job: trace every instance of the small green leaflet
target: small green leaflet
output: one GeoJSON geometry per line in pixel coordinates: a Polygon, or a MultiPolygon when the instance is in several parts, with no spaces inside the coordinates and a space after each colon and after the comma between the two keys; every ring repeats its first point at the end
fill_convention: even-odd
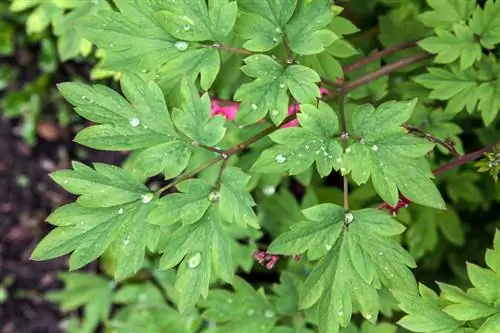
{"type": "Polygon", "coordinates": [[[301,105],[301,111],[297,116],[301,127],[294,127],[281,129],[270,135],[271,139],[278,144],[269,149],[265,150],[252,167],[253,171],[265,173],[274,173],[288,171],[290,175],[295,175],[305,171],[315,162],[317,170],[322,177],[326,176],[331,173],[332,169],[339,169],[342,158],[342,150],[338,138],[339,125],[337,117],[334,111],[324,102],[319,102],[318,108],[312,105],[301,105]]]}
{"type": "MultiPolygon", "coordinates": [[[[75,141],[90,147],[103,150],[129,150],[142,149],[134,161],[134,168],[146,176],[152,176],[163,172],[166,178],[173,178],[182,172],[186,167],[192,154],[193,146],[189,140],[178,134],[173,124],[162,93],[159,87],[153,82],[145,82],[138,75],[129,73],[122,76],[121,81],[121,88],[128,101],[113,90],[101,85],[90,86],[79,83],[63,83],[58,85],[59,89],[64,97],[74,106],[77,113],[98,124],[84,129],[76,136],[75,141]]],[[[209,98],[206,94],[200,98],[194,87],[185,80],[182,90],[184,98],[183,111],[177,110],[173,115],[177,127],[192,141],[213,145],[220,141],[225,132],[224,123],[224,118],[220,116],[210,118],[210,103],[209,98]]]]}
{"type": "Polygon", "coordinates": [[[239,8],[241,12],[237,20],[235,28],[235,32],[246,40],[242,47],[252,51],[261,52],[269,51],[282,43],[284,36],[283,29],[293,14],[298,0],[246,0],[244,1],[239,1],[239,8]]]}
{"type": "Polygon", "coordinates": [[[177,128],[196,143],[203,144],[209,146],[213,146],[220,142],[224,136],[226,130],[224,126],[225,118],[219,115],[211,117],[211,106],[210,97],[207,92],[200,97],[195,85],[188,80],[183,80],[181,90],[184,101],[183,100],[182,110],[178,109],[174,109],[172,117],[177,128]]]}
{"type": "Polygon", "coordinates": [[[318,313],[320,333],[339,332],[340,327],[346,327],[350,322],[354,303],[365,318],[374,322],[378,314],[380,306],[379,296],[377,290],[384,286],[392,290],[416,290],[415,279],[408,267],[416,267],[412,257],[396,242],[390,238],[403,232],[404,227],[385,213],[374,209],[367,209],[345,212],[344,208],[333,204],[321,204],[304,210],[303,214],[309,220],[299,222],[293,225],[290,231],[280,236],[271,243],[267,252],[288,255],[307,253],[309,260],[321,259],[317,265],[309,275],[302,289],[299,302],[301,308],[308,308],[319,302],[318,313]]]}
{"type": "Polygon", "coordinates": [[[63,291],[51,292],[46,295],[47,299],[53,302],[58,303],[62,311],[73,311],[83,306],[83,319],[78,331],[81,333],[92,333],[96,331],[100,322],[108,319],[112,304],[112,297],[114,284],[98,276],[88,274],[72,272],[74,273],[60,273],[59,278],[64,281],[65,287],[63,291]]]}
{"type": "Polygon", "coordinates": [[[418,43],[419,46],[425,50],[433,54],[438,54],[433,61],[437,63],[448,64],[460,59],[460,69],[463,70],[470,67],[476,62],[481,60],[482,54],[481,46],[475,40],[474,34],[470,27],[456,23],[453,27],[453,33],[442,29],[436,29],[436,36],[427,37],[418,43]]]}
{"type": "Polygon", "coordinates": [[[465,108],[470,114],[477,108],[480,112],[484,123],[488,126],[492,124],[496,117],[500,108],[500,67],[494,55],[482,57],[477,70],[470,68],[462,71],[455,65],[450,66],[450,71],[438,68],[429,68],[427,74],[423,74],[416,77],[414,81],[432,90],[428,97],[438,100],[449,100],[445,111],[458,113],[465,108]]]}
{"type": "Polygon", "coordinates": [[[116,0],[115,3],[119,11],[108,10],[84,17],[77,24],[77,28],[83,36],[105,51],[105,57],[101,68],[114,71],[129,71],[140,74],[155,72],[157,68],[180,53],[174,46],[175,39],[164,31],[156,20],[155,13],[163,8],[158,1],[148,0],[116,0]]]}
{"type": "Polygon", "coordinates": [[[265,294],[263,289],[255,291],[252,286],[238,276],[233,283],[234,292],[230,292],[226,290],[216,289],[211,290],[208,299],[202,304],[206,309],[202,316],[217,323],[217,329],[213,332],[222,333],[252,333],[259,332],[266,333],[271,331],[277,322],[276,310],[272,305],[265,294]]]}
{"type": "Polygon", "coordinates": [[[206,1],[200,0],[179,0],[166,2],[163,5],[165,9],[156,13],[159,22],[169,34],[181,40],[202,42],[208,40],[222,42],[231,31],[236,20],[237,10],[237,5],[236,1],[222,0],[209,0],[208,9],[206,1]]]}
{"type": "Polygon", "coordinates": [[[477,1],[469,0],[465,1],[461,0],[427,0],[428,5],[434,10],[425,12],[419,16],[420,20],[427,26],[435,28],[440,28],[447,29],[451,28],[453,24],[467,21],[474,10],[477,1]]]}
{"type": "Polygon", "coordinates": [[[289,46],[292,51],[302,55],[308,55],[322,52],[331,44],[339,38],[334,32],[328,29],[328,27],[333,18],[334,14],[331,1],[325,0],[316,0],[314,1],[299,1],[295,13],[286,26],[286,32],[289,46]]]}
{"type": "Polygon", "coordinates": [[[485,48],[492,49],[500,42],[500,1],[488,0],[484,5],[484,9],[477,5],[469,24],[473,32],[480,37],[480,42],[485,48]]]}
{"type": "Polygon", "coordinates": [[[281,123],[287,115],[289,103],[289,98],[287,91],[300,103],[307,104],[316,104],[316,100],[321,96],[317,83],[320,82],[320,77],[315,71],[307,67],[299,65],[292,65],[285,68],[271,57],[266,55],[253,55],[244,59],[246,64],[241,69],[246,75],[256,78],[254,81],[242,85],[236,92],[234,96],[234,100],[242,102],[238,111],[236,121],[246,125],[255,123],[264,117],[268,111],[272,120],[277,125],[281,123]]]}
{"type": "Polygon", "coordinates": [[[440,301],[438,296],[429,288],[422,284],[419,284],[419,289],[420,295],[400,290],[394,292],[395,295],[399,302],[400,307],[407,315],[397,322],[399,325],[413,332],[440,333],[472,333],[473,331],[463,327],[463,322],[457,320],[446,313],[440,308],[440,301]]]}
{"type": "Polygon", "coordinates": [[[462,246],[465,242],[465,234],[459,216],[450,205],[446,210],[438,210],[422,207],[417,210],[418,215],[413,218],[408,230],[405,234],[406,241],[409,247],[409,252],[417,259],[421,258],[424,254],[432,252],[440,242],[439,230],[447,241],[456,246],[462,246]]]}
{"type": "Polygon", "coordinates": [[[153,194],[149,192],[148,188],[118,167],[98,163],[94,164],[95,170],[78,162],[73,162],[73,170],[60,170],[51,174],[52,178],[67,191],[80,196],[75,203],[66,205],[58,209],[48,217],[47,221],[56,226],[38,245],[32,255],[33,260],[47,260],[73,252],[70,257],[69,264],[71,270],[80,268],[102,255],[105,250],[109,250],[115,262],[115,279],[122,279],[135,273],[140,269],[144,260],[148,234],[148,226],[146,218],[152,208],[153,194]]]}
{"type": "Polygon", "coordinates": [[[356,138],[356,142],[348,147],[345,151],[341,170],[342,174],[351,174],[353,180],[358,184],[366,183],[371,176],[375,191],[390,205],[395,206],[399,198],[398,190],[413,202],[431,207],[445,209],[445,204],[435,184],[431,181],[433,177],[430,167],[423,156],[433,148],[433,144],[424,139],[415,137],[406,133],[400,126],[410,118],[416,103],[416,99],[408,102],[398,102],[394,101],[386,102],[375,108],[368,104],[358,107],[353,116],[352,135],[356,138]]]}
{"type": "Polygon", "coordinates": [[[233,261],[230,249],[230,240],[222,228],[222,223],[215,208],[210,207],[198,222],[181,226],[166,237],[165,242],[166,246],[161,251],[163,255],[160,261],[160,268],[165,269],[171,268],[182,262],[178,269],[175,285],[179,298],[178,306],[182,313],[192,309],[198,301],[200,296],[207,297],[212,269],[214,269],[216,275],[230,284],[234,276],[233,261]]]}

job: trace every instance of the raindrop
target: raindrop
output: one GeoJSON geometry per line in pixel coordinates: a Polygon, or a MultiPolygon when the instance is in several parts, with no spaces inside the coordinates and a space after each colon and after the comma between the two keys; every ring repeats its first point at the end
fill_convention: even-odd
{"type": "Polygon", "coordinates": [[[251,108],[254,110],[258,109],[257,108],[257,105],[255,104],[251,104],[251,108]]]}
{"type": "Polygon", "coordinates": [[[84,99],[88,98],[84,95],[82,97],[82,99],[86,100],[84,99]]]}
{"type": "Polygon", "coordinates": [[[136,117],[134,117],[129,120],[129,122],[130,126],[134,127],[138,127],[140,124],[140,119],[136,117]]]}
{"type": "Polygon", "coordinates": [[[154,197],[153,193],[146,193],[148,194],[143,194],[141,197],[142,203],[146,204],[150,202],[154,197]]]}
{"type": "Polygon", "coordinates": [[[325,244],[325,247],[327,251],[330,251],[332,247],[333,246],[329,244],[325,244]]]}
{"type": "Polygon", "coordinates": [[[68,184],[69,183],[69,179],[68,181],[67,179],[63,181],[64,184],[68,184]]]}
{"type": "Polygon", "coordinates": [[[338,316],[343,316],[344,314],[345,313],[341,310],[338,311],[338,316]]]}
{"type": "Polygon", "coordinates": [[[197,252],[189,258],[187,263],[189,268],[191,268],[193,269],[199,266],[201,262],[201,253],[199,252],[197,252]]]}
{"type": "Polygon", "coordinates": [[[304,145],[305,149],[309,149],[310,147],[310,145],[306,144],[305,143],[305,147],[304,145]]]}
{"type": "Polygon", "coordinates": [[[118,214],[123,214],[124,210],[125,209],[121,208],[118,210],[118,214]]]}
{"type": "Polygon", "coordinates": [[[362,137],[359,142],[360,144],[364,144],[365,142],[365,141],[362,137]]]}
{"type": "Polygon", "coordinates": [[[277,44],[279,41],[280,40],[276,37],[274,37],[272,41],[273,41],[274,44],[277,44]]]}
{"type": "Polygon", "coordinates": [[[250,309],[247,311],[247,315],[249,316],[253,316],[255,314],[255,310],[254,309],[250,309]]]}
{"type": "Polygon", "coordinates": [[[342,159],[341,158],[337,158],[336,161],[337,163],[341,163],[342,161],[342,159]]]}
{"type": "Polygon", "coordinates": [[[187,42],[183,41],[176,41],[174,45],[176,49],[180,51],[184,51],[188,49],[189,45],[187,42]]]}
{"type": "Polygon", "coordinates": [[[286,156],[284,156],[284,155],[280,153],[275,156],[275,161],[280,164],[284,163],[286,160],[286,156]]]}
{"type": "Polygon", "coordinates": [[[351,149],[349,146],[346,150],[346,153],[348,153],[352,150],[351,149]]]}
{"type": "Polygon", "coordinates": [[[262,191],[265,196],[271,196],[275,193],[276,189],[274,186],[270,185],[269,185],[262,188],[262,191]]]}
{"type": "Polygon", "coordinates": [[[192,28],[191,27],[189,24],[185,24],[183,28],[185,32],[186,31],[188,31],[192,28]]]}
{"type": "Polygon", "coordinates": [[[115,44],[111,43],[110,42],[109,47],[113,48],[111,47],[114,47],[114,45],[115,44]]]}
{"type": "Polygon", "coordinates": [[[280,83],[279,86],[280,88],[284,89],[285,88],[285,84],[284,83],[280,83]]]}
{"type": "Polygon", "coordinates": [[[264,316],[267,318],[272,318],[276,315],[275,314],[274,312],[270,310],[266,310],[264,313],[264,316]]]}
{"type": "Polygon", "coordinates": [[[383,251],[382,253],[380,250],[379,255],[383,255],[383,251]]]}
{"type": "Polygon", "coordinates": [[[373,151],[377,151],[378,150],[378,146],[377,145],[373,145],[372,148],[373,151]]]}
{"type": "Polygon", "coordinates": [[[140,70],[143,72],[141,73],[148,73],[148,71],[149,70],[145,69],[140,70]]]}
{"type": "Polygon", "coordinates": [[[279,115],[279,111],[277,110],[272,110],[271,112],[271,116],[274,117],[278,117],[279,115]]]}
{"type": "Polygon", "coordinates": [[[354,217],[352,213],[350,212],[346,212],[344,215],[344,220],[345,224],[351,224],[354,219],[354,217]]]}
{"type": "Polygon", "coordinates": [[[276,30],[277,33],[282,33],[282,29],[279,27],[277,27],[276,30]]]}
{"type": "Polygon", "coordinates": [[[370,314],[368,314],[364,317],[369,320],[372,318],[372,315],[370,314]]]}
{"type": "Polygon", "coordinates": [[[220,197],[220,193],[218,191],[214,191],[209,194],[208,199],[211,203],[215,203],[218,202],[218,201],[220,197]]]}
{"type": "Polygon", "coordinates": [[[130,241],[130,240],[127,236],[127,238],[123,240],[123,244],[126,245],[128,245],[130,241]]]}

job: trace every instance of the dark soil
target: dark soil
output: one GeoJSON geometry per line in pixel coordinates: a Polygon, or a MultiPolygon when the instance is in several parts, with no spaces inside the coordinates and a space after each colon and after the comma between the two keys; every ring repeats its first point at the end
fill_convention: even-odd
{"type": "MultiPolygon", "coordinates": [[[[70,167],[70,161],[74,159],[82,160],[82,149],[71,141],[73,134],[50,123],[38,132],[52,141],[47,141],[40,137],[37,145],[32,148],[26,145],[20,137],[16,135],[16,123],[8,120],[0,119],[0,281],[7,285],[8,298],[0,307],[0,333],[48,333],[59,332],[59,323],[62,316],[54,305],[44,301],[43,296],[47,291],[62,287],[57,279],[57,274],[62,271],[66,271],[66,257],[49,261],[35,262],[30,260],[30,256],[35,246],[51,227],[45,220],[48,214],[57,207],[74,199],[48,177],[48,173],[57,169],[70,167]],[[59,131],[58,135],[47,136],[47,131],[59,131]]],[[[83,162],[102,162],[118,165],[123,159],[123,155],[98,152],[86,149],[83,162]]]]}

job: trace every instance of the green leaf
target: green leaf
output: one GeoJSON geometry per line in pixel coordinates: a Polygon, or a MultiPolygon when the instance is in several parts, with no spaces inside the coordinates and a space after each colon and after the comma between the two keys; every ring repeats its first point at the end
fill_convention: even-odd
{"type": "Polygon", "coordinates": [[[164,4],[165,9],[156,13],[158,20],[169,34],[179,39],[189,41],[204,41],[209,40],[222,42],[232,29],[236,19],[237,9],[237,5],[236,1],[222,0],[215,0],[209,1],[208,8],[206,2],[201,0],[180,0],[175,2],[169,2],[164,4]]]}
{"type": "Polygon", "coordinates": [[[495,331],[497,331],[500,326],[500,313],[498,313],[490,318],[475,332],[480,333],[495,333],[495,331]]]}
{"type": "MultiPolygon", "coordinates": [[[[75,106],[75,111],[84,117],[98,124],[84,129],[74,138],[76,142],[96,149],[107,150],[131,150],[145,148],[137,157],[134,167],[147,176],[151,176],[163,172],[167,178],[175,177],[184,170],[191,156],[192,146],[177,134],[171,119],[161,89],[153,82],[145,82],[138,76],[134,74],[124,74],[121,79],[121,88],[128,101],[109,88],[101,85],[90,86],[79,83],[62,83],[57,86],[64,97],[75,106]]],[[[199,100],[199,96],[187,96],[189,103],[194,104],[199,100]]]]}
{"type": "Polygon", "coordinates": [[[442,283],[438,283],[442,292],[442,296],[454,304],[446,306],[443,310],[457,320],[466,321],[474,320],[486,317],[496,313],[496,309],[492,307],[479,298],[470,293],[465,293],[457,287],[442,283]]]}
{"type": "Polygon", "coordinates": [[[489,0],[484,4],[484,8],[478,5],[475,9],[471,19],[469,22],[470,27],[474,33],[480,37],[480,42],[485,48],[492,49],[500,42],[500,25],[499,21],[500,15],[500,1],[489,0]]]}
{"type": "Polygon", "coordinates": [[[500,231],[498,230],[497,229],[495,234],[494,241],[494,248],[492,249],[487,249],[485,257],[486,264],[494,271],[498,273],[500,272],[500,231]]]}
{"type": "Polygon", "coordinates": [[[326,176],[331,173],[332,169],[339,169],[342,156],[342,150],[337,137],[339,126],[337,117],[333,110],[326,103],[320,102],[318,109],[312,105],[301,105],[301,111],[297,117],[301,127],[279,129],[269,137],[278,144],[269,149],[265,150],[253,166],[251,170],[264,173],[274,173],[288,171],[290,175],[295,175],[305,171],[315,162],[317,170],[322,177],[326,176]]]}
{"type": "Polygon", "coordinates": [[[467,20],[474,10],[476,1],[448,0],[427,0],[428,5],[434,10],[425,12],[418,18],[427,26],[434,28],[450,29],[455,23],[461,23],[467,20]]]}
{"type": "Polygon", "coordinates": [[[257,122],[269,112],[272,121],[277,125],[281,123],[287,115],[288,111],[289,98],[287,92],[289,90],[291,94],[299,103],[315,104],[317,99],[321,96],[319,89],[316,83],[320,81],[319,75],[313,70],[307,67],[299,65],[292,65],[285,68],[272,58],[266,55],[253,55],[244,59],[246,65],[241,68],[246,75],[256,78],[253,82],[242,84],[235,94],[234,99],[242,102],[239,108],[236,119],[239,123],[247,125],[257,122]]]}
{"type": "Polygon", "coordinates": [[[95,332],[99,324],[107,320],[109,316],[112,304],[112,284],[104,278],[88,274],[80,273],[60,273],[59,278],[64,281],[65,286],[64,290],[55,292],[48,293],[47,297],[50,301],[58,303],[63,311],[73,311],[83,306],[83,320],[78,332],[87,333],[95,332]]]}
{"type": "Polygon", "coordinates": [[[212,191],[212,186],[198,179],[191,179],[180,183],[177,187],[179,192],[167,195],[157,201],[155,206],[148,218],[149,223],[163,226],[170,225],[180,221],[184,224],[190,224],[199,221],[203,216],[210,205],[209,195],[212,191]]]}
{"type": "Polygon", "coordinates": [[[470,67],[476,62],[481,60],[482,54],[481,46],[475,41],[474,33],[468,26],[456,24],[453,27],[453,33],[440,29],[436,29],[436,36],[433,36],[426,38],[418,43],[421,48],[433,54],[437,54],[433,62],[445,64],[451,63],[459,59],[460,61],[460,69],[463,70],[470,67]]]}
{"type": "Polygon", "coordinates": [[[358,138],[356,142],[348,147],[345,152],[341,170],[343,174],[351,174],[353,180],[358,184],[365,183],[371,177],[375,189],[382,199],[394,207],[399,199],[398,190],[413,202],[427,206],[444,209],[445,204],[435,184],[429,179],[433,177],[430,167],[423,156],[433,148],[433,144],[424,139],[418,138],[406,133],[400,126],[409,118],[416,104],[416,100],[408,102],[398,102],[392,101],[383,103],[376,109],[370,105],[360,106],[353,115],[353,130],[352,135],[358,138]]]}
{"type": "Polygon", "coordinates": [[[292,225],[291,231],[281,235],[271,243],[268,252],[288,255],[306,253],[311,260],[323,257],[309,275],[302,289],[300,300],[300,308],[308,308],[319,302],[318,313],[320,332],[337,332],[340,326],[346,327],[350,320],[355,303],[364,317],[375,322],[380,306],[377,290],[384,286],[394,290],[415,290],[415,280],[408,267],[414,267],[415,263],[409,254],[397,243],[389,237],[400,234],[405,228],[385,213],[372,209],[364,209],[346,213],[343,207],[332,204],[321,204],[302,211],[308,220],[292,225]]]}
{"type": "Polygon", "coordinates": [[[427,68],[428,73],[417,76],[414,80],[418,83],[433,91],[429,94],[429,98],[439,100],[447,101],[446,112],[458,113],[465,108],[469,113],[473,112],[476,106],[479,95],[477,79],[477,73],[471,68],[462,71],[456,66],[452,66],[450,71],[439,68],[427,68]]]}
{"type": "Polygon", "coordinates": [[[173,115],[173,119],[175,124],[178,129],[191,139],[198,144],[203,144],[209,146],[213,146],[220,142],[224,136],[226,130],[224,126],[225,122],[225,118],[221,116],[211,117],[211,107],[210,96],[206,93],[199,97],[198,91],[194,85],[187,80],[183,80],[181,91],[184,99],[183,110],[175,109],[173,115]]]}
{"type": "Polygon", "coordinates": [[[446,240],[456,246],[462,246],[465,242],[465,234],[459,216],[452,207],[447,207],[447,210],[438,210],[426,208],[420,208],[417,212],[418,214],[412,221],[405,236],[408,244],[410,253],[417,259],[421,258],[424,254],[433,252],[440,242],[440,236],[437,234],[439,229],[446,240]]]}
{"type": "Polygon", "coordinates": [[[164,8],[159,2],[148,0],[116,0],[115,3],[120,11],[102,11],[97,14],[86,16],[78,21],[77,28],[83,36],[103,50],[106,55],[102,64],[103,69],[115,71],[128,71],[140,74],[154,71],[160,66],[180,52],[174,46],[175,40],[161,28],[155,17],[155,12],[164,8]]]}
{"type": "Polygon", "coordinates": [[[331,6],[331,2],[326,0],[318,0],[316,1],[302,1],[298,2],[297,9],[285,28],[289,46],[292,51],[302,55],[316,54],[322,52],[332,43],[339,38],[334,32],[328,29],[328,27],[334,15],[331,6]]]}
{"type": "Polygon", "coordinates": [[[82,164],[75,162],[72,170],[63,170],[54,172],[51,177],[66,190],[74,194],[80,195],[77,202],[61,207],[48,217],[47,221],[59,227],[51,231],[38,245],[32,255],[33,260],[47,260],[73,252],[69,260],[70,270],[82,267],[95,259],[108,249],[115,263],[115,279],[122,279],[137,272],[141,267],[144,260],[148,229],[146,218],[151,208],[150,202],[154,199],[154,195],[141,183],[117,167],[101,164],[94,164],[95,170],[82,164]]]}
{"type": "Polygon", "coordinates": [[[263,290],[255,291],[252,286],[239,277],[234,279],[233,286],[235,292],[219,289],[211,290],[209,297],[203,305],[206,309],[202,316],[217,323],[217,329],[213,332],[222,333],[245,333],[262,332],[266,333],[271,331],[275,325],[278,319],[275,309],[269,301],[263,290]]]}
{"type": "Polygon", "coordinates": [[[401,290],[395,292],[395,295],[399,302],[400,307],[407,315],[397,322],[399,325],[413,332],[465,333],[468,332],[462,328],[463,324],[440,309],[437,297],[432,290],[431,290],[420,283],[419,288],[421,296],[401,290]],[[433,294],[432,298],[423,296],[426,294],[433,294]]]}
{"type": "Polygon", "coordinates": [[[163,255],[160,261],[160,268],[165,269],[171,268],[182,262],[178,269],[177,278],[175,285],[179,298],[179,308],[182,313],[193,308],[201,296],[207,298],[212,268],[215,270],[216,275],[230,284],[234,274],[231,251],[228,237],[222,228],[222,223],[215,209],[210,207],[198,222],[179,227],[177,230],[167,236],[164,242],[165,246],[162,250],[163,255]]]}
{"type": "Polygon", "coordinates": [[[223,173],[218,202],[218,207],[221,218],[229,222],[234,222],[244,227],[248,224],[253,227],[258,228],[259,226],[256,215],[252,208],[256,204],[251,196],[245,187],[250,179],[250,176],[246,174],[238,168],[234,167],[227,167],[223,173]]]}

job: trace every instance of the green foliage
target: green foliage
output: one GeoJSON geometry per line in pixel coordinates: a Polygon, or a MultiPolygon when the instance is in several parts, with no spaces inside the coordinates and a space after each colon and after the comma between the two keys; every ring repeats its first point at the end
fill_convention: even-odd
{"type": "MultiPolygon", "coordinates": [[[[40,68],[51,75],[61,60],[97,60],[91,76],[110,79],[100,82],[71,78],[57,85],[61,95],[87,123],[74,137],[75,143],[99,150],[130,153],[122,167],[95,162],[92,167],[76,161],[71,168],[50,174],[63,189],[78,196],[75,201],[58,208],[46,219],[54,228],[41,240],[31,257],[38,261],[69,255],[69,270],[77,270],[100,258],[103,277],[74,272],[61,275],[66,288],[48,297],[68,312],[83,307],[83,320],[75,320],[71,331],[119,333],[140,332],[396,333],[395,318],[406,312],[398,324],[410,331],[443,333],[494,332],[499,324],[500,233],[486,256],[487,268],[462,262],[482,262],[482,247],[500,224],[495,212],[500,202],[500,186],[490,180],[498,178],[498,111],[500,107],[497,22],[500,1],[488,0],[483,4],[459,0],[397,1],[389,0],[340,2],[348,11],[327,0],[183,0],[167,1],[145,0],[84,1],[62,0],[13,0],[9,9],[26,19],[26,31],[41,44],[40,68]],[[441,296],[422,284],[440,279],[441,296]],[[478,172],[464,164],[477,160],[478,172]],[[473,288],[464,291],[467,273],[473,288]],[[359,22],[362,33],[348,38],[359,30],[351,21],[359,22]]],[[[32,114],[31,134],[53,78],[49,76],[14,93],[10,90],[19,70],[3,64],[0,68],[0,88],[9,91],[1,101],[5,114],[16,116],[32,114]]],[[[0,54],[11,56],[15,47],[9,41],[17,24],[0,21],[0,54]]]]}

